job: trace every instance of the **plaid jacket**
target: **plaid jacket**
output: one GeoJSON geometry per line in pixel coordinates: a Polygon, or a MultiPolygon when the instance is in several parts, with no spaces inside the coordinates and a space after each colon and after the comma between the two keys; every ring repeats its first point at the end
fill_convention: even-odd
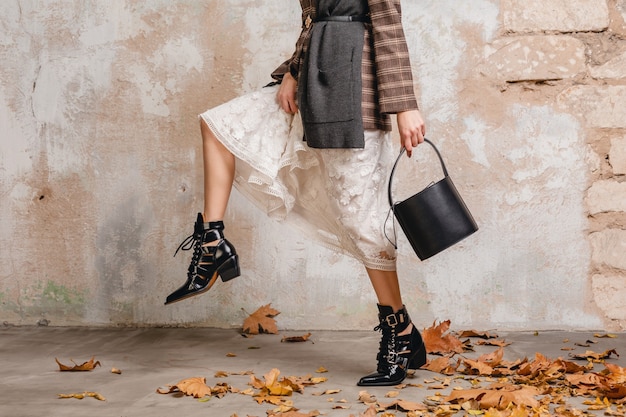
{"type": "MultiPolygon", "coordinates": [[[[365,38],[362,65],[362,112],[364,129],[391,130],[390,114],[418,108],[413,87],[413,81],[408,50],[401,21],[401,9],[400,0],[367,0],[372,24],[366,24],[365,38]]],[[[274,79],[281,80],[283,75],[289,71],[297,80],[302,68],[313,23],[316,18],[316,0],[300,0],[302,11],[302,30],[296,44],[296,49],[293,55],[271,74],[274,79]]]]}

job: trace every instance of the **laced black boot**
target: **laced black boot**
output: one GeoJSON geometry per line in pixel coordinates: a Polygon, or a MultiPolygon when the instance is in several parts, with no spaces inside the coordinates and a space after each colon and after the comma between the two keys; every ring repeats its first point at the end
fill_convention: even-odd
{"type": "Polygon", "coordinates": [[[410,317],[404,307],[394,314],[392,307],[378,305],[380,324],[374,329],[381,331],[382,336],[377,357],[378,362],[377,371],[361,378],[357,385],[362,386],[388,386],[400,384],[406,377],[408,369],[417,369],[424,365],[427,361],[425,345],[419,332],[414,325],[410,333],[399,336],[411,323],[410,317]]]}
{"type": "Polygon", "coordinates": [[[225,225],[221,221],[205,223],[202,214],[198,213],[193,234],[189,236],[180,244],[174,256],[181,250],[193,250],[193,256],[188,270],[186,283],[167,297],[165,304],[176,302],[208,291],[219,277],[225,282],[239,276],[240,272],[236,250],[230,242],[224,238],[223,230],[225,225]]]}

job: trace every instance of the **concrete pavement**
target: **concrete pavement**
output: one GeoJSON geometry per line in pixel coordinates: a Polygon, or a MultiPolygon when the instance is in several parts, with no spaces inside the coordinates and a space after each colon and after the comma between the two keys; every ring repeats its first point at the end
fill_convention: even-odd
{"type": "MultiPolygon", "coordinates": [[[[244,339],[237,330],[198,328],[87,328],[13,327],[0,327],[0,417],[61,416],[65,417],[198,416],[225,417],[263,416],[275,406],[256,403],[249,395],[231,394],[204,402],[192,398],[158,394],[156,389],[195,376],[206,377],[209,386],[225,382],[241,390],[249,388],[250,375],[231,375],[225,378],[213,377],[217,371],[236,372],[251,371],[259,378],[273,368],[278,368],[283,376],[323,376],[329,379],[325,383],[306,388],[303,394],[295,393],[291,399],[303,414],[317,409],[324,415],[341,417],[363,413],[368,407],[358,401],[360,388],[355,384],[359,377],[374,370],[379,337],[377,332],[344,332],[314,331],[309,341],[301,343],[281,343],[281,337],[303,335],[306,331],[282,332],[278,335],[262,335],[244,339]],[[60,372],[54,358],[65,364],[82,363],[93,357],[103,365],[90,372],[60,372]],[[105,402],[92,398],[78,399],[58,399],[56,394],[95,391],[107,398],[105,402]],[[329,389],[342,391],[331,395],[313,395],[329,389]],[[315,372],[322,365],[328,373],[319,374],[315,372]],[[122,374],[110,373],[113,367],[120,369],[122,374]],[[332,409],[338,404],[349,409],[332,409]]],[[[533,358],[537,351],[551,358],[566,357],[572,352],[580,354],[590,349],[598,353],[613,348],[622,356],[609,361],[626,367],[626,334],[618,334],[616,338],[593,338],[593,332],[556,332],[494,332],[511,344],[505,348],[505,359],[533,358]],[[589,347],[576,346],[590,339],[598,342],[589,347]],[[575,350],[565,352],[564,347],[575,350]]],[[[401,390],[400,397],[405,400],[420,401],[436,392],[425,387],[411,387],[401,390]]],[[[419,383],[443,376],[420,369],[408,382],[419,383]]],[[[472,358],[496,350],[491,346],[476,346],[474,351],[464,355],[472,358]]],[[[392,401],[384,396],[392,387],[366,389],[381,400],[392,401]]],[[[576,398],[570,405],[586,409],[576,398]]],[[[598,372],[604,368],[600,365],[595,365],[598,372]]],[[[404,412],[394,412],[398,416],[405,416],[404,412]]]]}

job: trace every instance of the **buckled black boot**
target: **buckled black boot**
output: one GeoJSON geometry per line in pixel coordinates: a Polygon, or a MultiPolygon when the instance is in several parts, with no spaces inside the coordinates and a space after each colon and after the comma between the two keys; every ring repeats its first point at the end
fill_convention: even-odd
{"type": "Polygon", "coordinates": [[[412,323],[405,307],[394,314],[392,307],[378,305],[380,324],[374,329],[383,332],[377,357],[378,362],[377,371],[361,378],[356,385],[363,386],[388,386],[400,384],[406,378],[408,369],[418,369],[427,362],[426,349],[420,333],[414,325],[409,334],[398,336],[412,323]]]}
{"type": "Polygon", "coordinates": [[[193,256],[188,270],[186,283],[167,297],[165,305],[176,302],[208,291],[219,277],[225,282],[239,276],[240,272],[238,261],[238,256],[234,247],[229,241],[225,239],[223,233],[224,225],[222,221],[205,223],[202,214],[198,213],[193,234],[189,236],[180,244],[174,256],[181,250],[193,250],[193,256]]]}

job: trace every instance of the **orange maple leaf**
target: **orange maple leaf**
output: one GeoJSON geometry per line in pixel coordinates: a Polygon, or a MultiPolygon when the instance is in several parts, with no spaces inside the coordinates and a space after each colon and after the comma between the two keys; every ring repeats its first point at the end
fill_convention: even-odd
{"type": "Polygon", "coordinates": [[[613,383],[617,383],[626,384],[626,367],[621,367],[618,365],[606,363],[605,362],[606,372],[613,383]]]}
{"type": "Polygon", "coordinates": [[[606,351],[602,353],[597,353],[593,351],[588,350],[583,354],[571,354],[570,356],[575,359],[588,360],[595,362],[601,362],[606,359],[610,358],[613,353],[618,357],[620,356],[615,349],[611,349],[606,351]]]}
{"type": "Polygon", "coordinates": [[[258,403],[267,402],[277,405],[282,403],[284,401],[283,397],[287,396],[291,396],[294,391],[301,392],[302,386],[287,378],[283,378],[279,380],[280,371],[275,368],[264,374],[264,382],[252,375],[249,384],[260,391],[252,395],[258,403]]]}
{"type": "Polygon", "coordinates": [[[278,333],[276,322],[273,318],[281,312],[270,307],[272,304],[268,304],[259,308],[247,318],[244,320],[243,327],[243,332],[251,334],[267,333],[274,334],[278,333]]]}
{"type": "Polygon", "coordinates": [[[450,325],[450,320],[447,320],[436,326],[433,322],[433,326],[424,330],[423,335],[423,339],[428,353],[437,353],[441,354],[454,353],[463,353],[463,344],[459,339],[448,332],[450,325]]]}
{"type": "Polygon", "coordinates": [[[100,361],[94,361],[95,357],[92,357],[90,360],[79,365],[72,361],[75,365],[73,367],[65,365],[59,362],[59,361],[56,357],[55,360],[59,366],[60,371],[91,371],[97,366],[101,366],[100,361]]]}
{"type": "Polygon", "coordinates": [[[494,389],[479,389],[455,390],[444,400],[451,402],[460,404],[472,400],[478,401],[482,409],[496,408],[502,410],[512,404],[533,407],[539,406],[539,401],[534,397],[539,394],[539,390],[535,387],[512,385],[507,385],[494,389]]]}
{"type": "Polygon", "coordinates": [[[195,398],[201,398],[206,396],[210,396],[212,392],[211,387],[206,385],[206,379],[202,377],[193,377],[182,380],[166,389],[161,388],[157,389],[157,392],[163,394],[167,394],[176,392],[180,392],[186,395],[191,396],[195,398]]]}
{"type": "Polygon", "coordinates": [[[487,363],[479,360],[464,359],[463,363],[466,367],[465,373],[471,375],[491,376],[494,372],[494,368],[487,363]]]}
{"type": "Polygon", "coordinates": [[[423,368],[433,372],[440,373],[446,375],[452,375],[456,372],[459,365],[457,362],[456,366],[452,360],[447,356],[443,356],[429,361],[423,368]]]}

